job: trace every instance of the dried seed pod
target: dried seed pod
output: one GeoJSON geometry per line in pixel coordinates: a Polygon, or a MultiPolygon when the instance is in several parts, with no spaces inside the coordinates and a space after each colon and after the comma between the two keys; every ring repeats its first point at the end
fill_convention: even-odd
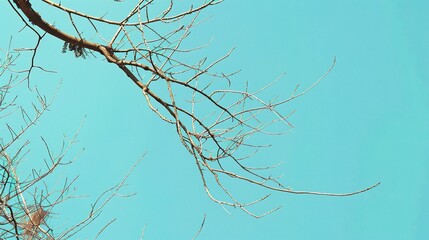
{"type": "Polygon", "coordinates": [[[62,53],[66,53],[68,46],[68,42],[64,42],[63,48],[62,49],[62,53]]]}

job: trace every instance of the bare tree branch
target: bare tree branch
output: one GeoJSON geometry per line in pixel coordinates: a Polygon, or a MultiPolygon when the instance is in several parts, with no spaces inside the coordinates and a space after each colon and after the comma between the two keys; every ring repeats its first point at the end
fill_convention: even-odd
{"type": "MultiPolygon", "coordinates": [[[[207,57],[190,62],[185,61],[183,57],[199,50],[201,46],[187,48],[183,45],[191,34],[191,30],[200,24],[199,18],[202,12],[223,1],[212,0],[200,1],[198,5],[181,10],[176,8],[173,1],[140,0],[121,20],[112,20],[78,11],[67,7],[58,2],[43,0],[48,5],[58,9],[58,14],[63,14],[77,34],[68,33],[45,20],[44,15],[33,8],[29,0],[8,0],[30,29],[36,34],[37,42],[33,50],[35,55],[40,41],[48,34],[64,42],[63,52],[71,51],[78,57],[85,57],[86,50],[100,55],[117,67],[140,89],[150,109],[164,121],[174,126],[180,141],[194,159],[207,195],[215,202],[221,205],[237,207],[252,216],[258,218],[277,210],[277,207],[263,214],[255,214],[247,208],[266,199],[269,194],[248,203],[241,201],[224,183],[224,178],[231,178],[277,192],[331,196],[349,196],[362,193],[376,187],[381,183],[349,193],[327,193],[312,191],[296,191],[284,186],[276,177],[272,177],[268,171],[276,166],[254,168],[247,163],[255,153],[267,144],[256,144],[249,140],[259,134],[278,135],[286,132],[294,126],[289,120],[291,113],[285,114],[280,111],[279,107],[305,94],[313,88],[330,73],[335,64],[335,59],[327,71],[311,85],[303,90],[299,90],[299,84],[288,98],[263,99],[260,93],[274,84],[270,83],[252,93],[247,86],[242,90],[233,88],[232,78],[236,72],[226,73],[218,70],[221,64],[232,54],[232,50],[216,60],[210,62],[207,57]],[[98,30],[103,28],[116,29],[110,34],[103,34],[98,30]],[[278,125],[281,131],[277,132],[270,131],[273,125],[278,125]],[[94,39],[83,32],[91,31],[98,38],[94,39]],[[78,23],[90,22],[89,30],[78,23]],[[224,197],[217,197],[218,193],[224,197]]],[[[29,76],[34,65],[33,61],[28,72],[29,76]]],[[[20,133],[10,133],[16,137],[20,133]]]]}
{"type": "MultiPolygon", "coordinates": [[[[61,179],[62,183],[58,186],[51,186],[50,182],[58,168],[66,166],[75,161],[79,153],[70,159],[70,151],[76,143],[80,128],[71,138],[65,137],[58,150],[53,150],[47,140],[41,137],[41,142],[45,148],[46,157],[42,162],[28,161],[28,154],[31,148],[30,141],[25,139],[29,129],[34,128],[40,120],[41,116],[47,111],[53,98],[49,100],[35,88],[32,91],[25,87],[37,100],[33,103],[21,103],[17,101],[18,97],[16,90],[23,81],[13,75],[27,74],[25,72],[17,73],[11,70],[17,58],[12,55],[9,50],[5,52],[5,58],[0,57],[0,133],[0,187],[0,239],[23,239],[27,240],[46,239],[68,239],[99,217],[103,208],[115,197],[128,197],[133,195],[120,196],[119,192],[125,184],[126,180],[141,159],[136,162],[120,183],[102,193],[91,207],[88,216],[76,224],[65,229],[51,229],[50,224],[50,215],[58,206],[73,197],[75,190],[73,186],[76,181],[77,177],[70,180],[66,177],[61,179]],[[32,168],[33,164],[40,167],[32,168]],[[5,76],[11,72],[11,77],[5,76]]],[[[100,233],[106,228],[101,228],[100,233]]]]}

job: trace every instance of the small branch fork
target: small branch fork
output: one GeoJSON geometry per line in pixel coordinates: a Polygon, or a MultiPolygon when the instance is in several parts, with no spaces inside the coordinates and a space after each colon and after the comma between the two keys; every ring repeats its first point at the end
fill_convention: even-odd
{"type": "Polygon", "coordinates": [[[29,0],[8,0],[23,19],[29,19],[24,23],[35,32],[40,40],[47,33],[69,44],[98,53],[111,63],[117,66],[142,92],[150,109],[164,121],[175,126],[177,133],[182,144],[193,157],[201,176],[205,191],[212,200],[222,205],[237,207],[254,217],[258,218],[279,209],[277,208],[259,215],[252,213],[248,207],[265,200],[269,194],[249,203],[244,203],[235,197],[231,191],[224,185],[223,178],[227,177],[240,180],[272,191],[296,194],[306,194],[332,196],[350,196],[367,191],[379,185],[379,183],[367,188],[353,192],[340,194],[305,191],[294,191],[280,183],[277,177],[267,176],[263,172],[276,167],[272,166],[253,168],[246,163],[258,150],[267,146],[254,144],[249,140],[256,134],[278,135],[286,132],[293,126],[289,120],[290,115],[284,115],[280,112],[279,107],[305,94],[319,83],[334,67],[335,59],[327,72],[306,89],[300,90],[298,85],[288,98],[282,99],[262,100],[260,94],[278,81],[280,78],[256,91],[252,92],[247,87],[243,90],[231,89],[231,78],[236,72],[229,73],[219,72],[218,68],[225,59],[229,57],[233,50],[210,63],[206,57],[192,63],[185,62],[186,57],[203,47],[185,48],[185,41],[190,35],[192,30],[200,24],[199,18],[202,11],[223,1],[221,0],[205,0],[196,7],[191,6],[187,11],[176,11],[171,0],[159,13],[153,5],[166,3],[166,1],[140,0],[122,20],[117,21],[95,16],[74,10],[49,0],[41,0],[68,16],[70,23],[77,32],[77,36],[67,33],[45,21],[39,13],[32,8],[29,0]],[[88,21],[95,35],[99,37],[99,41],[89,40],[81,34],[83,28],[76,19],[88,21]],[[100,27],[116,28],[112,36],[102,36],[99,31],[100,27]],[[227,200],[221,200],[212,194],[212,184],[217,185],[220,192],[227,200]],[[274,124],[281,124],[285,130],[278,132],[270,132],[274,124]],[[36,26],[45,33],[39,34],[31,25],[36,26]]]}

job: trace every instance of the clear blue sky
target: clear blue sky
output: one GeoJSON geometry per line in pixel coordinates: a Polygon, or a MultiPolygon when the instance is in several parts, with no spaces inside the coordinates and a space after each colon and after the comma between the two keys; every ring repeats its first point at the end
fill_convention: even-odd
{"type": "MultiPolygon", "coordinates": [[[[334,56],[338,57],[336,67],[322,83],[305,96],[293,102],[286,109],[297,109],[292,120],[296,127],[288,135],[262,139],[271,143],[273,147],[258,154],[257,158],[284,161],[278,172],[284,172],[283,182],[296,190],[310,190],[334,192],[353,191],[381,181],[381,186],[369,192],[348,198],[335,198],[315,196],[299,196],[277,193],[266,203],[253,209],[261,212],[271,207],[283,206],[278,212],[261,219],[254,219],[236,209],[228,209],[229,213],[208,199],[204,191],[193,160],[183,148],[175,134],[175,129],[159,120],[147,107],[139,90],[115,67],[98,58],[84,60],[61,54],[62,43],[48,36],[41,49],[38,61],[59,73],[38,78],[34,76],[35,84],[45,87],[47,94],[61,78],[63,83],[53,106],[30,136],[37,145],[39,135],[43,135],[53,143],[58,142],[63,133],[70,135],[78,128],[83,116],[87,115],[76,149],[86,149],[74,165],[60,170],[61,175],[78,176],[78,194],[95,196],[118,181],[144,152],[148,154],[132,175],[126,192],[138,192],[134,198],[113,200],[96,224],[82,232],[80,236],[93,236],[96,227],[106,223],[113,217],[119,218],[100,239],[137,239],[146,224],[145,239],[191,239],[197,230],[205,212],[208,218],[199,239],[327,239],[331,240],[350,239],[429,239],[429,152],[429,1],[341,1],[329,0],[325,1],[266,1],[260,4],[246,1],[227,1],[209,10],[210,19],[196,30],[191,38],[198,43],[214,38],[206,53],[209,57],[219,57],[233,46],[238,48],[228,62],[228,68],[243,70],[234,78],[238,81],[249,81],[250,86],[261,86],[286,71],[287,76],[276,88],[276,93],[282,92],[287,96],[296,84],[309,85],[327,70],[334,56]]],[[[35,40],[17,34],[21,21],[12,12],[6,1],[1,1],[0,8],[2,32],[0,48],[6,48],[10,35],[14,35],[14,47],[31,47],[35,40]]],[[[50,220],[53,224],[63,227],[85,214],[93,197],[80,200],[73,200],[57,210],[50,220]]],[[[252,196],[259,188],[232,182],[244,198],[252,196]]],[[[30,156],[39,156],[44,152],[34,149],[30,156]]],[[[81,2],[95,8],[95,4],[81,2]]],[[[134,2],[125,0],[122,4],[134,2]]]]}

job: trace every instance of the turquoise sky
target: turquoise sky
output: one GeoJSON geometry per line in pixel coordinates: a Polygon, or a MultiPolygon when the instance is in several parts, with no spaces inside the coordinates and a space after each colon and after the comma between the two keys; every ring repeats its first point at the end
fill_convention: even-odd
{"type": "MultiPolygon", "coordinates": [[[[51,110],[27,136],[34,144],[29,158],[41,159],[45,153],[38,148],[40,136],[46,137],[54,147],[59,144],[63,134],[71,135],[78,129],[83,117],[87,116],[74,152],[86,149],[73,165],[60,169],[51,182],[58,183],[62,176],[79,176],[77,194],[91,197],[72,200],[55,210],[50,222],[61,229],[85,216],[91,202],[105,189],[117,183],[139,157],[148,154],[130,177],[125,193],[137,192],[133,198],[118,198],[111,202],[96,223],[80,233],[80,239],[93,238],[99,227],[116,217],[116,221],[99,239],[138,239],[145,227],[145,239],[191,239],[198,229],[205,213],[207,218],[199,239],[326,239],[333,240],[390,239],[429,239],[429,123],[429,1],[351,1],[313,1],[266,1],[260,4],[246,1],[227,1],[210,9],[205,16],[212,16],[190,36],[191,43],[202,43],[214,39],[204,53],[214,60],[233,47],[238,47],[224,68],[243,70],[233,79],[239,82],[247,81],[254,89],[271,81],[285,71],[286,76],[266,98],[282,94],[289,96],[295,84],[309,85],[326,71],[335,56],[338,60],[334,69],[323,82],[305,96],[289,104],[283,111],[297,110],[292,119],[296,127],[287,135],[272,138],[264,137],[260,141],[274,145],[255,156],[262,161],[284,161],[275,173],[284,173],[283,182],[294,189],[334,192],[354,191],[382,181],[381,185],[372,191],[352,197],[338,198],[275,193],[267,202],[252,209],[259,212],[281,205],[280,211],[260,219],[254,219],[237,209],[224,209],[210,200],[205,194],[194,162],[176,137],[175,129],[159,120],[147,107],[141,92],[115,67],[98,58],[79,59],[61,53],[62,42],[50,37],[43,42],[37,58],[40,64],[59,73],[50,75],[35,73],[31,81],[49,96],[62,78],[62,84],[51,110]]],[[[7,48],[9,37],[13,35],[13,47],[32,47],[35,41],[28,33],[17,33],[22,24],[5,0],[0,5],[1,27],[0,48],[7,48]]],[[[267,193],[263,189],[232,181],[231,185],[243,199],[249,199],[257,193],[267,193]]],[[[81,11],[87,3],[90,12],[101,8],[94,4],[80,1],[81,11]]],[[[135,0],[121,3],[114,2],[106,7],[133,5],[135,0]]],[[[70,1],[61,1],[66,6],[80,6],[70,1]]]]}

